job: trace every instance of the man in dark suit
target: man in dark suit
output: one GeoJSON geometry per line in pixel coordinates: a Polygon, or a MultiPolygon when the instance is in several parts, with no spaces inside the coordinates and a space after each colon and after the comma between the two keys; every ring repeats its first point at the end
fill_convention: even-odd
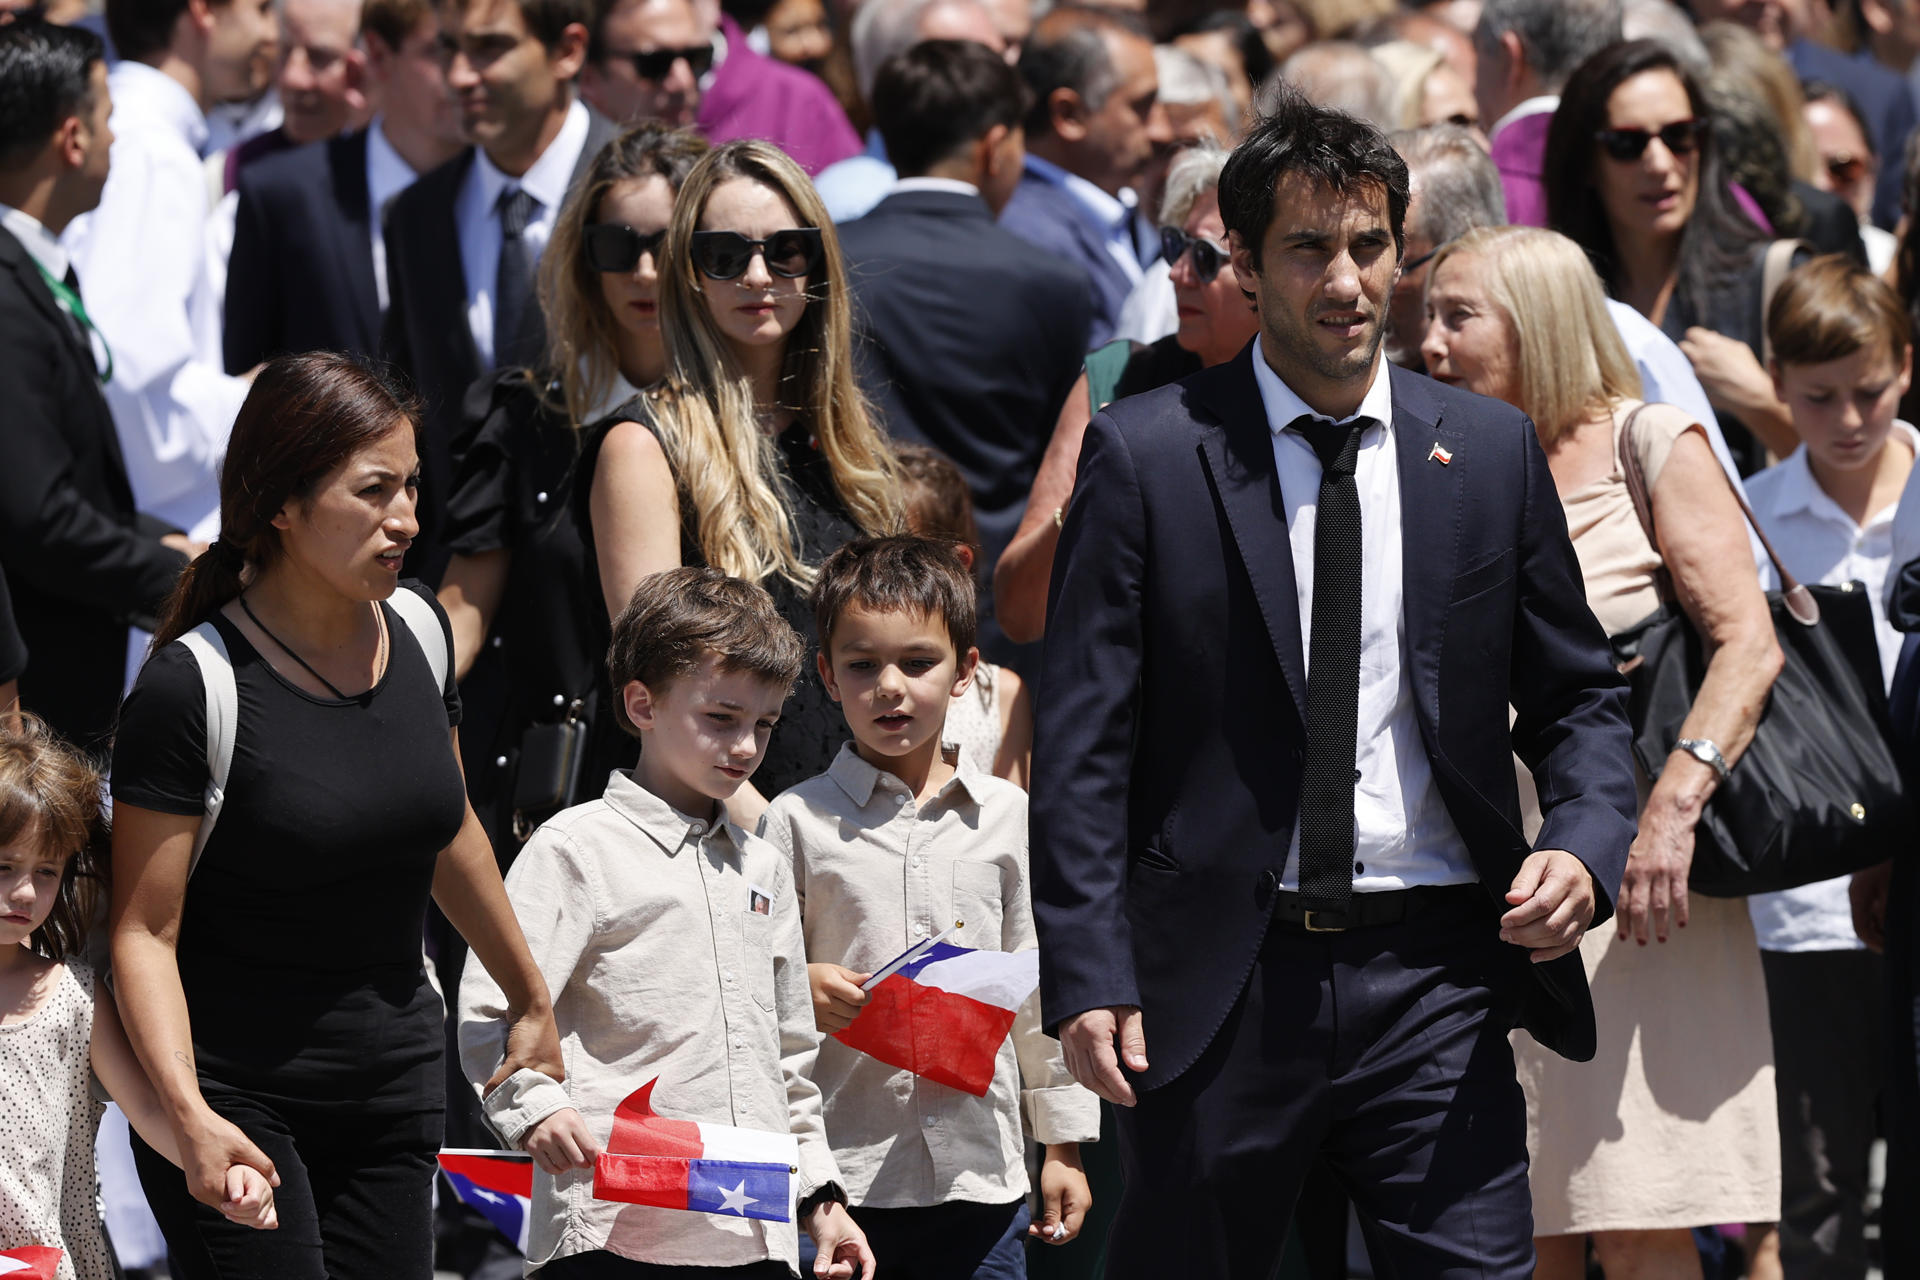
{"type": "MultiPolygon", "coordinates": [[[[973,41],[939,40],[920,43],[884,64],[874,84],[873,110],[901,179],[872,212],[840,229],[860,323],[860,377],[893,436],[928,443],[956,461],[972,491],[985,564],[992,565],[1015,531],[1053,424],[1086,352],[1091,307],[1084,273],[995,225],[995,219],[1022,173],[1023,82],[999,54],[973,41]]],[[[991,625],[983,626],[983,644],[997,662],[1011,660],[1010,643],[991,625]]]]}
{"type": "Polygon", "coordinates": [[[1018,67],[1032,94],[1025,129],[1028,152],[1021,180],[1002,215],[1001,226],[1062,260],[1084,269],[1090,282],[1094,321],[1088,343],[1095,348],[1111,339],[1123,303],[1159,250],[1148,219],[1141,216],[1134,187],[1144,176],[1156,148],[1171,144],[1172,134],[1165,107],[1158,102],[1158,82],[1151,42],[1141,28],[1124,14],[1104,9],[1066,7],[1048,14],[1035,26],[1022,51],[1018,67]]]}
{"type": "Polygon", "coordinates": [[[0,558],[32,663],[20,681],[23,703],[85,749],[102,749],[111,729],[125,678],[129,621],[149,626],[187,560],[188,545],[178,531],[137,515],[111,414],[100,390],[109,356],[87,321],[78,283],[56,239],[71,219],[96,206],[108,172],[111,110],[101,42],[92,32],[25,21],[0,29],[0,385],[7,387],[6,430],[0,434],[0,558]]]}
{"type": "Polygon", "coordinates": [[[387,286],[380,211],[421,174],[453,159],[464,147],[437,54],[438,20],[428,0],[371,0],[364,6],[366,78],[383,110],[368,128],[265,157],[241,171],[234,242],[227,276],[223,353],[228,371],[238,375],[274,355],[326,349],[369,355],[378,353],[387,286]]]}
{"type": "Polygon", "coordinates": [[[1103,410],[1089,426],[1055,564],[1036,738],[1032,858],[1044,1010],[1076,1078],[1118,1105],[1126,1191],[1110,1246],[1108,1276],[1268,1276],[1284,1243],[1275,1226],[1316,1158],[1351,1194],[1381,1275],[1527,1278],[1533,1267],[1524,1106],[1506,1038],[1515,1022],[1567,1057],[1592,1057],[1596,1030],[1578,944],[1587,927],[1610,916],[1636,825],[1624,686],[1589,607],[1553,481],[1529,420],[1512,408],[1388,367],[1380,350],[1387,296],[1400,256],[1407,169],[1374,128],[1284,93],[1226,165],[1219,192],[1237,279],[1259,308],[1262,332],[1236,360],[1103,410]],[[1513,770],[1515,753],[1532,768],[1546,822],[1528,849],[1513,770]]]}
{"type": "Polygon", "coordinates": [[[617,129],[578,99],[574,83],[586,56],[592,0],[449,0],[440,6],[440,40],[450,89],[460,103],[462,131],[474,146],[420,179],[394,200],[384,230],[390,292],[382,345],[391,360],[412,376],[424,403],[418,537],[407,570],[436,583],[449,556],[441,540],[450,482],[461,448],[464,396],[479,378],[494,367],[538,364],[544,357],[545,329],[533,281],[539,255],[566,193],[617,129]]]}

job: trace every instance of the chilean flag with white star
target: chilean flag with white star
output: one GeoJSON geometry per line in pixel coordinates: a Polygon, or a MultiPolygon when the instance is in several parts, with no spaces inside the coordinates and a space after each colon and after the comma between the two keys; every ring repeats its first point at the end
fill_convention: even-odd
{"type": "Polygon", "coordinates": [[[526,1251],[531,1204],[532,1164],[530,1155],[516,1151],[445,1149],[437,1156],[442,1172],[460,1200],[484,1216],[524,1255],[526,1251]]]}
{"type": "Polygon", "coordinates": [[[663,1117],[652,1110],[651,1097],[657,1080],[648,1082],[617,1106],[612,1133],[595,1166],[594,1196],[601,1200],[781,1222],[792,1221],[798,1155],[798,1140],[790,1133],[776,1133],[663,1117]]]}
{"type": "Polygon", "coordinates": [[[55,1280],[63,1254],[60,1248],[31,1246],[0,1251],[0,1277],[6,1277],[10,1280],[55,1280]]]}

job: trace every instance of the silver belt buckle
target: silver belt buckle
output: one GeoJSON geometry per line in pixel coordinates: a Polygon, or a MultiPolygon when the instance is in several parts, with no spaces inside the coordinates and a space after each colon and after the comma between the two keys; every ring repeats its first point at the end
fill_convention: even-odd
{"type": "Polygon", "coordinates": [[[1325,924],[1317,923],[1316,917],[1332,915],[1339,916],[1344,914],[1323,911],[1305,910],[1303,914],[1303,926],[1306,931],[1318,933],[1327,932],[1343,932],[1349,927],[1344,923],[1329,923],[1325,924]]]}

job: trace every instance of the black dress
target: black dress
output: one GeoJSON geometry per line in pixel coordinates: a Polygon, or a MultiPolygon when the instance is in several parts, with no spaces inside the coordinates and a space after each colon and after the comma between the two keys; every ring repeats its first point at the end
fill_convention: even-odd
{"type": "MultiPolygon", "coordinates": [[[[346,701],[314,696],[281,677],[231,622],[215,617],[233,664],[239,712],[225,806],[185,894],[177,952],[201,1088],[210,1107],[235,1123],[277,1162],[280,1230],[265,1233],[234,1226],[190,1198],[181,1172],[134,1139],[141,1180],[184,1278],[249,1275],[338,1280],[424,1278],[431,1273],[430,1194],[443,1105],[441,1002],[423,971],[420,934],[439,854],[453,841],[465,815],[465,794],[447,731],[460,720],[460,701],[451,681],[439,689],[411,629],[383,603],[390,640],[388,668],[374,688],[346,701]]],[[[161,813],[198,816],[208,781],[204,688],[199,667],[182,646],[169,645],[149,659],[122,708],[111,774],[116,801],[161,813]]]]}

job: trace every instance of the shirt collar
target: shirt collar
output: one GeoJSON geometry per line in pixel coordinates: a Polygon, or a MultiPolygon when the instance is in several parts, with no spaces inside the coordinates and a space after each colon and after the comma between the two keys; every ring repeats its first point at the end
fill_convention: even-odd
{"type": "Polygon", "coordinates": [[[413,182],[419,175],[386,137],[382,120],[377,118],[368,129],[367,148],[368,180],[371,211],[377,225],[384,203],[413,182]]]}
{"type": "Polygon", "coordinates": [[[124,60],[114,65],[110,76],[116,133],[135,119],[156,118],[181,136],[196,154],[204,154],[210,131],[205,112],[184,86],[160,70],[136,61],[124,60]]]}
{"type": "MultiPolygon", "coordinates": [[[[859,756],[854,743],[850,741],[843,744],[827,773],[857,807],[864,808],[886,778],[888,790],[904,791],[905,784],[880,770],[859,756]]],[[[946,756],[955,768],[955,775],[937,792],[937,798],[944,798],[957,789],[965,793],[970,801],[978,803],[979,795],[978,775],[973,766],[966,761],[963,753],[952,748],[949,743],[946,756]]]]}
{"type": "Polygon", "coordinates": [[[1048,183],[1060,187],[1076,201],[1105,232],[1109,239],[1121,235],[1134,210],[1134,205],[1107,192],[1095,184],[1029,152],[1024,159],[1027,170],[1048,183]]]}
{"type": "Polygon", "coordinates": [[[491,213],[503,190],[515,185],[532,195],[548,215],[557,211],[566,197],[572,174],[584,147],[589,129],[588,111],[577,96],[571,103],[560,131],[524,174],[517,178],[508,175],[495,166],[484,150],[477,148],[474,168],[484,209],[491,213]]]}
{"type": "Polygon", "coordinates": [[[613,372],[612,383],[590,412],[583,426],[597,422],[640,394],[640,390],[628,381],[617,368],[613,372]]]}
{"type": "MultiPolygon", "coordinates": [[[[1264,358],[1261,344],[1263,340],[1257,338],[1251,353],[1255,380],[1267,415],[1270,430],[1277,435],[1283,432],[1300,416],[1307,415],[1330,421],[1329,417],[1312,409],[1281,379],[1264,358]]],[[[1383,358],[1378,363],[1373,381],[1355,413],[1339,421],[1346,422],[1361,417],[1370,418],[1390,432],[1393,413],[1388,363],[1383,358]]]]}
{"type": "Polygon", "coordinates": [[[0,203],[0,225],[19,239],[26,250],[53,279],[64,281],[70,265],[68,256],[57,240],[37,219],[15,208],[0,203]]]}
{"type": "Polygon", "coordinates": [[[979,188],[973,184],[953,179],[923,176],[896,179],[888,194],[896,194],[919,191],[951,193],[979,197],[979,188]]]}
{"type": "Polygon", "coordinates": [[[608,805],[631,821],[670,857],[689,844],[698,845],[708,838],[727,838],[740,853],[746,850],[746,833],[728,815],[725,806],[721,806],[721,818],[716,821],[696,818],[679,811],[635,781],[627,769],[612,773],[605,796],[608,805]]]}
{"type": "MultiPolygon", "coordinates": [[[[1777,509],[1780,515],[1806,514],[1854,529],[1859,527],[1821,488],[1811,472],[1806,449],[1802,444],[1778,465],[1781,473],[1777,509]]],[[[1889,438],[1889,445],[1898,437],[1915,453],[1916,467],[1920,467],[1920,430],[1903,420],[1896,420],[1889,438]]],[[[1892,523],[1898,505],[1897,501],[1870,516],[1864,529],[1869,530],[1892,523]]]]}
{"type": "Polygon", "coordinates": [[[1487,134],[1490,140],[1508,126],[1525,117],[1540,114],[1550,114],[1556,111],[1560,102],[1559,95],[1540,95],[1523,100],[1517,104],[1495,122],[1487,134]]]}

